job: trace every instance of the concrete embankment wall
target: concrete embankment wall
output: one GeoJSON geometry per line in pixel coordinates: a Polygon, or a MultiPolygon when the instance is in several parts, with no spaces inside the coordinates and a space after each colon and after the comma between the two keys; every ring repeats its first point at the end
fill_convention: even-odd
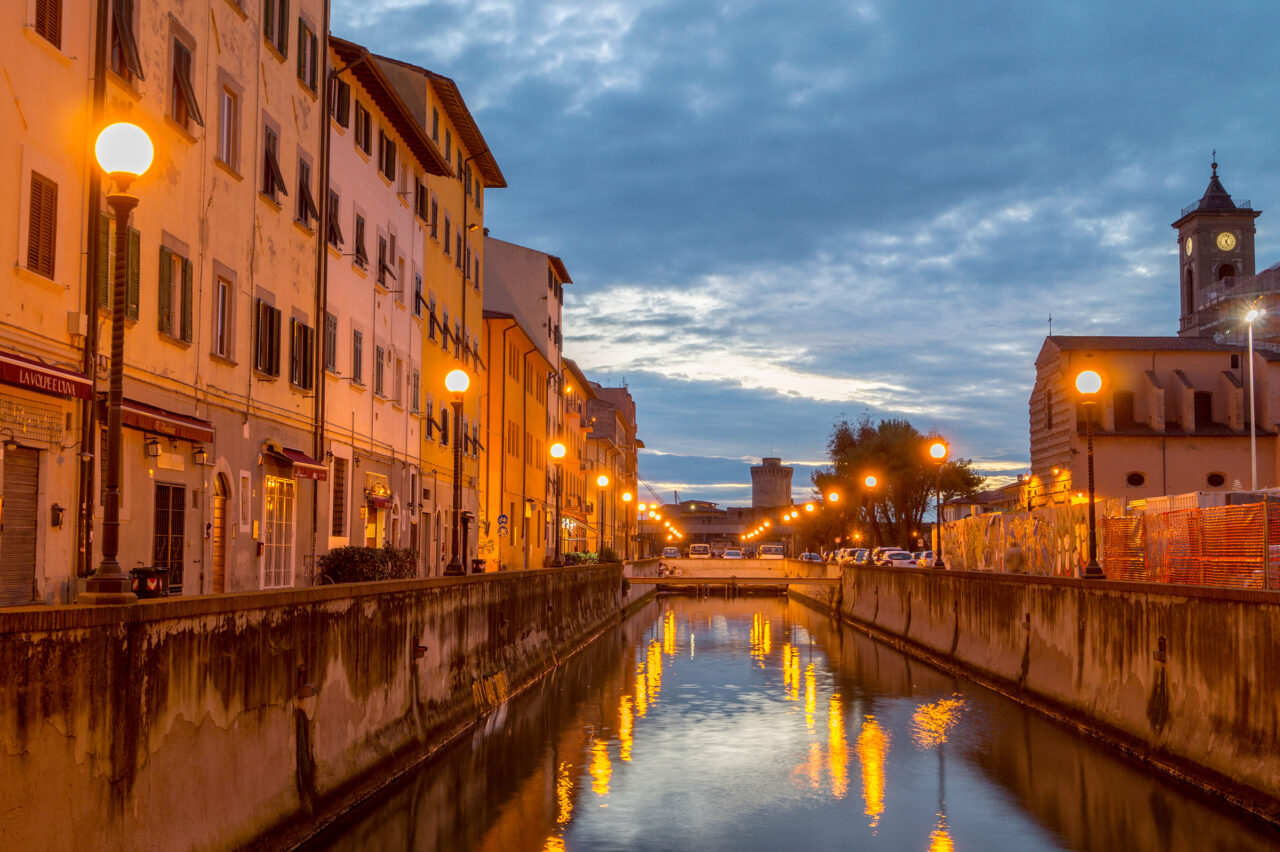
{"type": "Polygon", "coordinates": [[[837,609],[843,618],[943,665],[961,671],[1009,695],[1100,736],[1174,774],[1199,783],[1256,812],[1280,821],[1280,621],[1280,595],[1264,592],[915,569],[845,568],[839,589],[793,588],[792,594],[820,607],[837,609]]]}
{"type": "Polygon", "coordinates": [[[251,845],[270,847],[296,840],[402,768],[435,749],[588,640],[646,592],[624,587],[622,566],[612,565],[482,575],[463,579],[395,581],[203,598],[145,601],[131,607],[9,609],[0,618],[0,849],[225,849],[251,845]]]}

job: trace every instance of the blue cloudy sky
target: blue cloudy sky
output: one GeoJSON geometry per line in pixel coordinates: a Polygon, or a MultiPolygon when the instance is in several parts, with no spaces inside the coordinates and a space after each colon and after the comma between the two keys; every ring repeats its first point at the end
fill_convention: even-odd
{"type": "Polygon", "coordinates": [[[923,430],[938,428],[985,474],[1010,476],[1028,465],[1027,402],[1049,316],[1059,334],[1174,334],[1178,313],[1175,235],[1168,225],[1205,189],[1214,147],[1227,190],[1263,209],[1256,246],[1259,269],[1280,258],[1280,71],[1280,18],[1271,2],[916,0],[680,0],[519,2],[515,0],[334,0],[333,32],[457,80],[510,184],[486,198],[486,222],[494,236],[561,255],[575,281],[566,300],[566,353],[603,384],[628,384],[638,404],[642,477],[669,501],[671,492],[737,506],[750,502],[748,465],[771,453],[796,465],[796,496],[803,496],[834,420],[862,415],[906,417],[923,430]]]}

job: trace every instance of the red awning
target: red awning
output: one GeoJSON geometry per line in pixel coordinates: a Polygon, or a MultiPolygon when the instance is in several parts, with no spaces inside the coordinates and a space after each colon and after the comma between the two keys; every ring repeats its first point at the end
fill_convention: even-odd
{"type": "Polygon", "coordinates": [[[92,386],[88,379],[79,373],[64,369],[45,365],[37,361],[11,353],[0,353],[0,381],[51,395],[88,399],[92,397],[92,386]]]}
{"type": "Polygon", "coordinates": [[[368,505],[377,508],[388,509],[392,508],[393,503],[391,498],[388,496],[377,495],[366,492],[366,501],[368,505]]]}
{"type": "Polygon", "coordinates": [[[318,481],[327,481],[328,475],[328,466],[320,462],[299,450],[287,447],[281,447],[277,450],[272,448],[275,453],[285,459],[291,464],[295,479],[308,479],[318,481]]]}
{"type": "MultiPolygon", "coordinates": [[[[145,432],[191,441],[197,443],[214,443],[214,432],[211,422],[180,414],[133,400],[123,399],[121,409],[122,425],[138,429],[145,432]]],[[[100,420],[105,423],[106,419],[107,406],[105,397],[99,395],[98,406],[100,420]]]]}

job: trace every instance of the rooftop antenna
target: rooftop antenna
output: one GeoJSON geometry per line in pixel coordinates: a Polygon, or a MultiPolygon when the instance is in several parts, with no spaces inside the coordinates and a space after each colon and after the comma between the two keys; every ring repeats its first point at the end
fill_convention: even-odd
{"type": "Polygon", "coordinates": [[[1052,317],[1051,313],[1048,319],[1049,332],[1049,336],[1052,336],[1052,317]]]}

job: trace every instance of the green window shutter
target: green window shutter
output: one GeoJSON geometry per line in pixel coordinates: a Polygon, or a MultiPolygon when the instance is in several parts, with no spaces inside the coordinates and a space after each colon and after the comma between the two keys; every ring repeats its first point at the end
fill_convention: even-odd
{"type": "Polygon", "coordinates": [[[110,241],[111,231],[111,218],[103,211],[98,217],[98,258],[97,269],[96,296],[98,307],[109,308],[112,277],[110,273],[111,267],[110,241]]]}
{"type": "Polygon", "coordinates": [[[129,234],[128,278],[125,310],[126,316],[131,319],[137,320],[139,316],[140,298],[140,231],[130,227],[129,234]]]}
{"type": "Polygon", "coordinates": [[[182,293],[180,338],[185,342],[191,343],[193,339],[193,308],[192,304],[193,292],[193,264],[187,259],[182,260],[182,293]]]}
{"type": "Polygon", "coordinates": [[[173,334],[172,319],[172,305],[173,255],[167,248],[160,246],[160,256],[158,290],[159,299],[158,312],[159,321],[158,326],[160,332],[166,334],[173,334]]]}

